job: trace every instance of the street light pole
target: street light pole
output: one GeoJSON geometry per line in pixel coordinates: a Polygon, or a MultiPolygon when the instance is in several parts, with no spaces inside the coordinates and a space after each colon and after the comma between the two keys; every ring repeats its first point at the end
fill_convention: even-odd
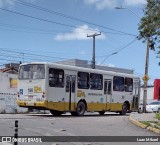
{"type": "Polygon", "coordinates": [[[92,61],[91,65],[92,69],[95,69],[95,37],[99,35],[101,35],[101,33],[98,34],[96,33],[92,35],[87,35],[87,37],[93,37],[93,48],[92,57],[92,61]]]}
{"type": "Polygon", "coordinates": [[[135,12],[128,8],[120,6],[121,7],[115,7],[115,9],[120,9],[118,10],[123,9],[127,9],[128,10],[139,18],[142,18],[140,16],[135,13],[135,12]]]}
{"type": "Polygon", "coordinates": [[[102,65],[109,57],[118,53],[119,52],[115,52],[113,53],[112,53],[105,58],[101,63],[100,65],[102,65]]]}

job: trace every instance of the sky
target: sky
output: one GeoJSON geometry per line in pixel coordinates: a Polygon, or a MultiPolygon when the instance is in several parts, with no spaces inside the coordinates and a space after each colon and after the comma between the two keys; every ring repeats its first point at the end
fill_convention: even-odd
{"type": "MultiPolygon", "coordinates": [[[[92,55],[93,41],[92,37],[87,37],[87,35],[99,34],[101,31],[101,35],[96,36],[96,64],[129,69],[133,69],[135,74],[141,78],[144,77],[146,49],[146,43],[141,40],[137,40],[138,32],[138,28],[140,20],[143,15],[143,10],[146,4],[146,0],[0,0],[0,67],[7,63],[20,62],[47,61],[52,62],[70,59],[79,59],[86,60],[90,63],[92,59],[92,55]],[[121,7],[124,9],[117,9],[114,7],[121,7]]],[[[157,57],[157,51],[150,51],[149,64],[149,84],[153,84],[155,78],[160,78],[159,72],[160,66],[158,66],[159,60],[157,57]]]]}

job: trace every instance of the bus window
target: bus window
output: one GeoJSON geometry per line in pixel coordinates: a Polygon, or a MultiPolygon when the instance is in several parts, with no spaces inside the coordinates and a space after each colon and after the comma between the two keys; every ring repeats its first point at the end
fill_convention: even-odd
{"type": "Polygon", "coordinates": [[[103,86],[103,76],[99,74],[95,74],[91,73],[90,76],[90,89],[98,90],[102,90],[103,86]]]}
{"type": "Polygon", "coordinates": [[[77,80],[78,84],[78,88],[81,89],[88,89],[89,87],[89,73],[83,72],[78,72],[78,82],[77,80]]]}
{"type": "Polygon", "coordinates": [[[64,87],[64,70],[60,69],[56,69],[50,68],[49,71],[49,86],[52,87],[64,87]]]}
{"type": "Polygon", "coordinates": [[[124,78],[123,77],[115,76],[113,78],[113,90],[116,91],[124,91],[124,78]]]}
{"type": "Polygon", "coordinates": [[[133,79],[131,78],[125,78],[125,91],[128,92],[132,92],[133,90],[133,79]]]}
{"type": "Polygon", "coordinates": [[[45,69],[44,65],[40,64],[31,64],[27,65],[24,65],[20,66],[19,73],[19,79],[44,79],[45,75],[45,69]]]}

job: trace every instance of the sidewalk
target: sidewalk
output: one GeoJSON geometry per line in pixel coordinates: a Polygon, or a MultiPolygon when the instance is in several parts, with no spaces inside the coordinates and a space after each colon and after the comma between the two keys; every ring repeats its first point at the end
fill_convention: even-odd
{"type": "Polygon", "coordinates": [[[136,120],[139,121],[157,121],[159,120],[154,117],[156,116],[155,113],[137,113],[133,112],[135,113],[131,113],[131,117],[136,120]]]}
{"type": "Polygon", "coordinates": [[[156,114],[155,116],[155,113],[139,113],[133,112],[135,113],[131,113],[129,117],[130,122],[131,122],[137,126],[141,127],[141,128],[149,130],[158,134],[160,134],[160,130],[153,127],[149,126],[146,125],[141,123],[141,121],[147,121],[158,122],[158,119],[155,118],[156,114]]]}

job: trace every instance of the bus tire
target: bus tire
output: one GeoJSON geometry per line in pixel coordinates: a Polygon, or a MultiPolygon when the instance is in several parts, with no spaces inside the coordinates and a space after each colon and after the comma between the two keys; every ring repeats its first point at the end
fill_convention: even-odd
{"type": "Polygon", "coordinates": [[[122,111],[120,111],[120,115],[126,115],[128,108],[128,107],[127,103],[124,103],[122,107],[122,111]]]}
{"type": "Polygon", "coordinates": [[[104,115],[105,113],[105,111],[99,111],[99,113],[98,111],[99,115],[104,115]]]}
{"type": "Polygon", "coordinates": [[[83,103],[82,101],[77,104],[76,112],[77,116],[83,116],[85,112],[86,108],[85,103],[84,105],[84,101],[83,103]]]}
{"type": "Polygon", "coordinates": [[[50,110],[50,113],[54,116],[61,116],[63,112],[54,110],[50,110]]]}
{"type": "Polygon", "coordinates": [[[77,113],[75,112],[71,112],[72,117],[73,116],[77,116],[77,113]]]}

